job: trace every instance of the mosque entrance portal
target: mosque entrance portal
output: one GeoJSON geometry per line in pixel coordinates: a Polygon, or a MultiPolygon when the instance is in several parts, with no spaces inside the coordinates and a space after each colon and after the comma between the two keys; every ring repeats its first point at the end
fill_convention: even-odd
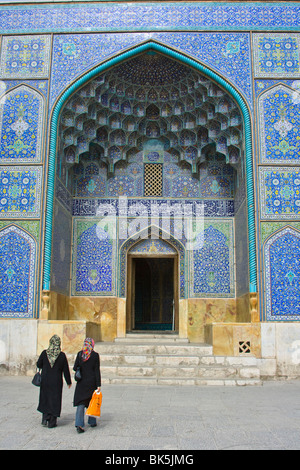
{"type": "Polygon", "coordinates": [[[150,48],[110,68],[103,68],[66,100],[57,123],[59,136],[56,155],[55,190],[52,212],[47,212],[48,223],[53,231],[52,240],[48,240],[45,258],[45,289],[55,293],[56,297],[71,305],[67,313],[57,314],[72,319],[73,305],[76,301],[76,317],[86,318],[85,302],[103,300],[103,309],[98,316],[106,323],[110,334],[149,330],[174,332],[191,337],[195,341],[204,341],[204,329],[207,319],[222,322],[249,318],[248,204],[246,191],[247,167],[243,116],[235,95],[231,95],[207,74],[201,73],[200,66],[193,68],[161,51],[158,45],[150,48]],[[107,315],[107,304],[113,312],[118,304],[118,316],[113,329],[107,315]],[[143,236],[138,240],[139,230],[143,236]]]}

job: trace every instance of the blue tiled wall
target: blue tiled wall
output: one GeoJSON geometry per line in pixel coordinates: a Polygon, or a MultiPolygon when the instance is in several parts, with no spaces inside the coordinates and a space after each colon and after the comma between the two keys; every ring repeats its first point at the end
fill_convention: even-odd
{"type": "MultiPolygon", "coordinates": [[[[253,153],[256,211],[257,246],[261,317],[268,320],[299,320],[300,292],[296,281],[299,275],[294,263],[299,251],[299,229],[296,225],[299,218],[300,198],[299,156],[300,128],[299,98],[300,94],[300,7],[294,2],[263,3],[251,2],[128,3],[45,4],[4,6],[0,9],[1,41],[0,70],[0,244],[1,251],[0,272],[2,289],[0,315],[7,317],[33,317],[38,315],[43,249],[35,223],[44,231],[45,185],[47,174],[47,153],[51,112],[62,92],[83,74],[103,61],[149,39],[159,42],[201,62],[230,82],[246,101],[250,111],[254,130],[253,153]],[[290,293],[284,298],[278,294],[283,288],[290,293]],[[18,296],[20,283],[23,293],[18,296]]],[[[123,177],[134,190],[127,193],[129,208],[134,202],[130,198],[141,195],[138,162],[132,162],[134,175],[123,175],[121,166],[109,184],[103,185],[101,167],[96,175],[76,174],[76,197],[72,199],[70,177],[63,164],[57,168],[56,195],[60,209],[55,215],[52,287],[65,294],[69,292],[67,276],[70,253],[71,229],[60,232],[57,222],[66,227],[73,216],[77,220],[73,235],[76,240],[76,260],[86,267],[88,273],[73,278],[71,289],[81,295],[87,292],[86,281],[89,275],[93,287],[88,291],[98,295],[123,295],[122,250],[110,241],[111,229],[106,227],[100,250],[106,250],[107,280],[116,278],[119,285],[109,282],[98,284],[99,273],[84,253],[84,243],[90,243],[93,225],[78,228],[80,220],[98,216],[107,203],[119,210],[115,189],[123,177]]],[[[235,198],[232,197],[232,179],[223,173],[212,187],[207,167],[200,176],[201,183],[190,196],[192,210],[196,210],[200,197],[203,202],[205,216],[212,218],[211,235],[215,234],[228,266],[221,293],[231,296],[240,295],[247,290],[247,273],[239,259],[235,272],[232,251],[235,237],[225,240],[225,225],[235,220],[235,234],[236,254],[244,259],[246,246],[245,209],[245,175],[242,170],[235,184],[235,198]],[[215,225],[220,218],[225,224],[217,230],[215,225]]],[[[180,291],[182,296],[215,295],[199,276],[202,268],[198,268],[202,254],[192,258],[181,251],[185,241],[179,239],[181,257],[180,291]],[[196,265],[195,291],[187,289],[186,276],[188,263],[196,265]]],[[[166,167],[165,179],[168,196],[180,201],[180,176],[174,180],[166,167]]],[[[147,213],[150,203],[142,198],[140,202],[147,213]]],[[[212,273],[208,281],[212,286],[215,281],[212,273]]]]}

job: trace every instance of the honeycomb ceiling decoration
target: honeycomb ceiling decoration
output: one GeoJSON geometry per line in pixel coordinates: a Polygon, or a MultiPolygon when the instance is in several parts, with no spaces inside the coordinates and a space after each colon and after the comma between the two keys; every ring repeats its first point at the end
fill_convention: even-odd
{"type": "Polygon", "coordinates": [[[92,80],[69,99],[62,112],[61,117],[59,149],[64,153],[66,162],[70,164],[78,163],[81,156],[88,152],[96,153],[107,165],[109,174],[113,174],[115,165],[119,160],[127,160],[128,156],[141,151],[152,153],[154,162],[157,150],[162,149],[178,157],[178,161],[185,161],[190,165],[193,173],[197,174],[199,165],[206,160],[213,151],[225,155],[226,162],[234,166],[238,163],[243,147],[241,114],[235,102],[217,85],[194,70],[163,55],[151,51],[124,62],[92,80]]]}

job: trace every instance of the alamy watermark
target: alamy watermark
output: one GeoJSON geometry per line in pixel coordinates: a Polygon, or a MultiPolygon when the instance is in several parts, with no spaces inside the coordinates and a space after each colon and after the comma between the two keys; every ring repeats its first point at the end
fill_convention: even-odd
{"type": "Polygon", "coordinates": [[[139,201],[128,200],[126,196],[122,196],[116,201],[107,201],[100,204],[96,212],[96,217],[100,219],[97,225],[97,235],[100,239],[104,231],[109,231],[110,237],[122,240],[156,239],[169,240],[173,238],[184,242],[186,250],[198,250],[203,246],[204,218],[204,203],[198,202],[194,204],[187,201],[178,201],[160,200],[159,202],[155,200],[139,201]]]}

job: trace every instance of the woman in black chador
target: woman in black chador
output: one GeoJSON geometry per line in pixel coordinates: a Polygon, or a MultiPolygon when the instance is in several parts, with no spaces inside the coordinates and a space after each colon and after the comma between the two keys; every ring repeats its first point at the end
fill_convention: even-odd
{"type": "MultiPolygon", "coordinates": [[[[78,433],[84,432],[84,410],[88,407],[94,391],[97,390],[99,393],[101,389],[100,359],[99,354],[94,351],[94,340],[91,338],[87,338],[84,342],[82,350],[78,352],[73,369],[75,371],[80,367],[81,380],[77,382],[74,397],[74,406],[77,407],[76,413],[75,424],[78,433]]],[[[96,418],[89,415],[88,424],[93,427],[96,426],[96,418]]]]}
{"type": "Polygon", "coordinates": [[[53,335],[50,340],[48,349],[44,350],[41,354],[37,362],[37,368],[42,369],[41,377],[42,377],[41,383],[38,409],[43,415],[42,420],[42,424],[51,428],[56,427],[57,423],[57,417],[60,417],[62,400],[62,396],[63,380],[62,375],[64,375],[65,380],[70,389],[72,383],[67,359],[65,353],[61,351],[61,341],[58,335],[53,335]]]}

